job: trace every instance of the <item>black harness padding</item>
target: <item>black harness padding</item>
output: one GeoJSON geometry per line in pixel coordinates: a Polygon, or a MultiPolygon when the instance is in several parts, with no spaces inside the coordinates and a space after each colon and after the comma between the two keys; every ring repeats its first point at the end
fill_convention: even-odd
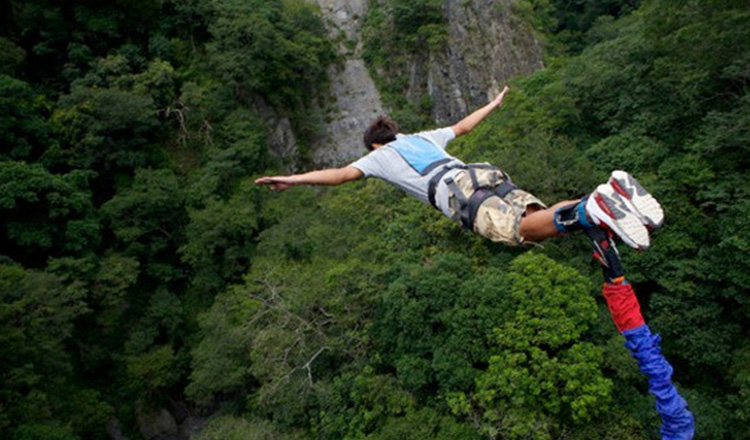
{"type": "Polygon", "coordinates": [[[430,203],[437,209],[435,197],[437,187],[440,182],[448,171],[458,168],[463,169],[468,169],[474,190],[471,196],[467,199],[453,179],[449,178],[444,181],[459,202],[459,215],[462,225],[467,229],[472,230],[478,209],[488,198],[495,196],[505,198],[512,191],[518,187],[511,182],[508,175],[496,167],[488,164],[470,164],[468,165],[450,165],[446,166],[434,175],[429,181],[428,196],[430,203]],[[474,169],[495,169],[499,171],[503,174],[504,180],[495,187],[479,186],[476,174],[474,169]]]}
{"type": "Polygon", "coordinates": [[[470,198],[466,211],[467,213],[466,218],[466,222],[464,222],[464,216],[461,217],[463,227],[472,231],[474,223],[479,208],[487,199],[496,195],[494,191],[490,188],[480,188],[475,191],[470,198]]]}
{"type": "Polygon", "coordinates": [[[501,198],[506,198],[507,194],[516,189],[518,187],[509,180],[505,180],[494,188],[494,192],[497,196],[501,198]]]}

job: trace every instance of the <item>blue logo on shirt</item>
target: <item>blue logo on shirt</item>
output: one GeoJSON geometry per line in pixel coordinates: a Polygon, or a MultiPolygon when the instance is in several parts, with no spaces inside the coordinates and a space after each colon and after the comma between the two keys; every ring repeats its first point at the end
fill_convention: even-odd
{"type": "Polygon", "coordinates": [[[399,153],[404,160],[421,175],[426,175],[437,166],[451,160],[449,156],[442,150],[427,140],[417,136],[403,136],[387,145],[393,148],[399,153]]]}

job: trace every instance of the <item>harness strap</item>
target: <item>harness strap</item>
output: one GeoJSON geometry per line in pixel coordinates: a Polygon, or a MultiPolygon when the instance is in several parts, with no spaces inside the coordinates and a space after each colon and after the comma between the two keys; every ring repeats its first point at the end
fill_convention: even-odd
{"type": "Polygon", "coordinates": [[[469,166],[468,173],[469,171],[470,179],[471,179],[473,188],[476,190],[480,188],[480,186],[477,179],[476,170],[475,172],[476,167],[473,167],[469,166]]]}
{"type": "Polygon", "coordinates": [[[504,198],[512,191],[518,187],[508,181],[504,181],[494,188],[482,187],[476,189],[469,199],[468,203],[465,208],[466,212],[464,216],[463,207],[462,205],[461,222],[466,229],[473,230],[473,226],[476,219],[476,215],[480,206],[488,199],[492,197],[497,197],[504,198]]]}
{"type": "Polygon", "coordinates": [[[448,171],[458,168],[465,168],[465,165],[446,165],[431,178],[428,184],[428,198],[431,205],[437,209],[438,209],[435,198],[436,196],[436,190],[439,183],[448,171]]]}
{"type": "Polygon", "coordinates": [[[463,224],[463,216],[462,219],[462,223],[465,229],[473,230],[473,227],[479,207],[489,198],[497,195],[489,188],[479,188],[471,195],[467,208],[467,222],[463,224]]]}
{"type": "Polygon", "coordinates": [[[507,195],[509,193],[518,187],[509,180],[505,180],[493,189],[495,194],[496,195],[501,198],[505,198],[507,195]]]}
{"type": "Polygon", "coordinates": [[[445,164],[452,161],[453,159],[447,157],[436,161],[432,163],[420,173],[424,177],[437,168],[444,165],[445,164]]]}

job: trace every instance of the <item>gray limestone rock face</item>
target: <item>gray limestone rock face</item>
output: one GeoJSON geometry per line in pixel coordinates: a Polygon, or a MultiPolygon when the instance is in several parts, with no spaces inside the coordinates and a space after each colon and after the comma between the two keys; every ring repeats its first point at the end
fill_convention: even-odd
{"type": "Polygon", "coordinates": [[[404,72],[392,71],[388,75],[409,77],[409,86],[406,92],[408,100],[416,102],[427,94],[432,104],[432,118],[437,124],[446,125],[453,124],[475,109],[488,102],[511,78],[529,74],[543,67],[543,49],[530,26],[515,16],[513,12],[514,0],[449,0],[444,5],[444,13],[447,19],[447,44],[441,49],[412,54],[404,72]]]}
{"type": "Polygon", "coordinates": [[[531,29],[512,14],[513,0],[451,0],[445,5],[449,26],[449,44],[444,52],[431,55],[426,68],[426,87],[433,101],[433,118],[439,123],[449,124],[456,121],[475,108],[489,101],[508,80],[516,76],[529,74],[543,67],[543,48],[531,29]]]}
{"type": "Polygon", "coordinates": [[[344,31],[346,39],[353,40],[359,40],[359,31],[361,27],[362,21],[367,12],[368,0],[309,0],[320,7],[322,14],[328,22],[328,28],[331,35],[334,38],[338,36],[339,31],[344,31]]]}
{"type": "MultiPolygon", "coordinates": [[[[440,125],[453,124],[472,111],[487,102],[513,77],[529,74],[543,67],[543,48],[530,27],[514,16],[512,10],[515,0],[448,0],[443,7],[448,24],[448,41],[443,49],[412,54],[405,72],[385,72],[392,75],[409,78],[409,86],[406,92],[407,99],[415,103],[428,94],[432,103],[432,118],[440,125]]],[[[315,166],[336,166],[349,162],[365,153],[361,138],[365,128],[377,115],[385,113],[379,94],[361,58],[361,26],[369,3],[364,0],[311,0],[318,4],[333,39],[343,35],[346,40],[338,46],[345,59],[342,67],[333,67],[329,70],[331,102],[327,104],[325,135],[313,145],[312,158],[315,166]]]]}
{"type": "Polygon", "coordinates": [[[344,61],[343,68],[333,66],[329,71],[329,76],[331,83],[331,94],[334,98],[327,112],[326,117],[324,136],[313,145],[312,161],[318,166],[328,166],[339,165],[350,162],[359,157],[366,152],[362,139],[364,130],[372,120],[384,112],[380,100],[380,96],[372,80],[362,59],[348,59],[344,61]]]}
{"type": "MultiPolygon", "coordinates": [[[[317,98],[317,109],[323,126],[320,134],[310,145],[309,159],[314,167],[339,166],[352,161],[366,152],[361,140],[363,131],[373,119],[384,112],[378,91],[360,55],[361,45],[360,31],[367,8],[367,0],[307,0],[318,5],[332,41],[337,42],[337,49],[341,62],[328,67],[329,90],[317,98]]],[[[276,110],[259,101],[254,107],[268,128],[268,143],[271,154],[284,159],[290,172],[298,171],[303,162],[290,121],[276,110]]]]}
{"type": "Polygon", "coordinates": [[[338,166],[352,161],[366,152],[362,142],[362,133],[371,121],[384,112],[379,93],[361,57],[361,32],[362,22],[367,11],[367,0],[313,0],[320,8],[331,38],[339,42],[337,50],[343,60],[342,64],[332,66],[327,70],[330,83],[329,101],[323,104],[325,114],[324,121],[324,133],[313,145],[311,158],[315,166],[338,166]]]}
{"type": "MultiPolygon", "coordinates": [[[[432,117],[438,125],[451,125],[491,99],[507,81],[516,76],[529,74],[543,67],[543,48],[530,27],[514,16],[512,7],[516,0],[447,0],[443,8],[448,24],[447,44],[441,49],[412,54],[404,72],[388,72],[384,74],[409,78],[409,86],[405,93],[410,101],[417,102],[428,94],[432,103],[432,117]]],[[[361,56],[362,45],[361,32],[364,18],[368,9],[369,0],[307,0],[318,5],[331,38],[336,42],[342,61],[328,69],[330,90],[318,98],[318,109],[321,113],[322,128],[320,136],[312,142],[309,157],[314,167],[342,166],[367,153],[362,142],[363,131],[376,116],[386,113],[379,93],[361,56]]],[[[269,127],[269,147],[274,154],[287,160],[292,172],[300,165],[300,157],[289,121],[267,107],[263,113],[269,127]]]]}
{"type": "Polygon", "coordinates": [[[280,114],[260,98],[253,102],[252,106],[263,121],[268,130],[266,134],[269,151],[273,156],[284,158],[288,164],[290,170],[296,169],[300,162],[300,155],[296,143],[296,139],[289,118],[279,115],[280,114]]]}

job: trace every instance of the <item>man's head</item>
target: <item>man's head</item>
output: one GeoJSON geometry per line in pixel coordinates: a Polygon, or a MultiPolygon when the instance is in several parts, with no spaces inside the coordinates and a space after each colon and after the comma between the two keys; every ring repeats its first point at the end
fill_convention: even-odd
{"type": "Polygon", "coordinates": [[[374,144],[379,144],[384,145],[392,141],[396,140],[396,135],[399,130],[397,123],[386,116],[380,116],[368,127],[364,134],[364,142],[367,149],[371,151],[374,149],[374,144]]]}

